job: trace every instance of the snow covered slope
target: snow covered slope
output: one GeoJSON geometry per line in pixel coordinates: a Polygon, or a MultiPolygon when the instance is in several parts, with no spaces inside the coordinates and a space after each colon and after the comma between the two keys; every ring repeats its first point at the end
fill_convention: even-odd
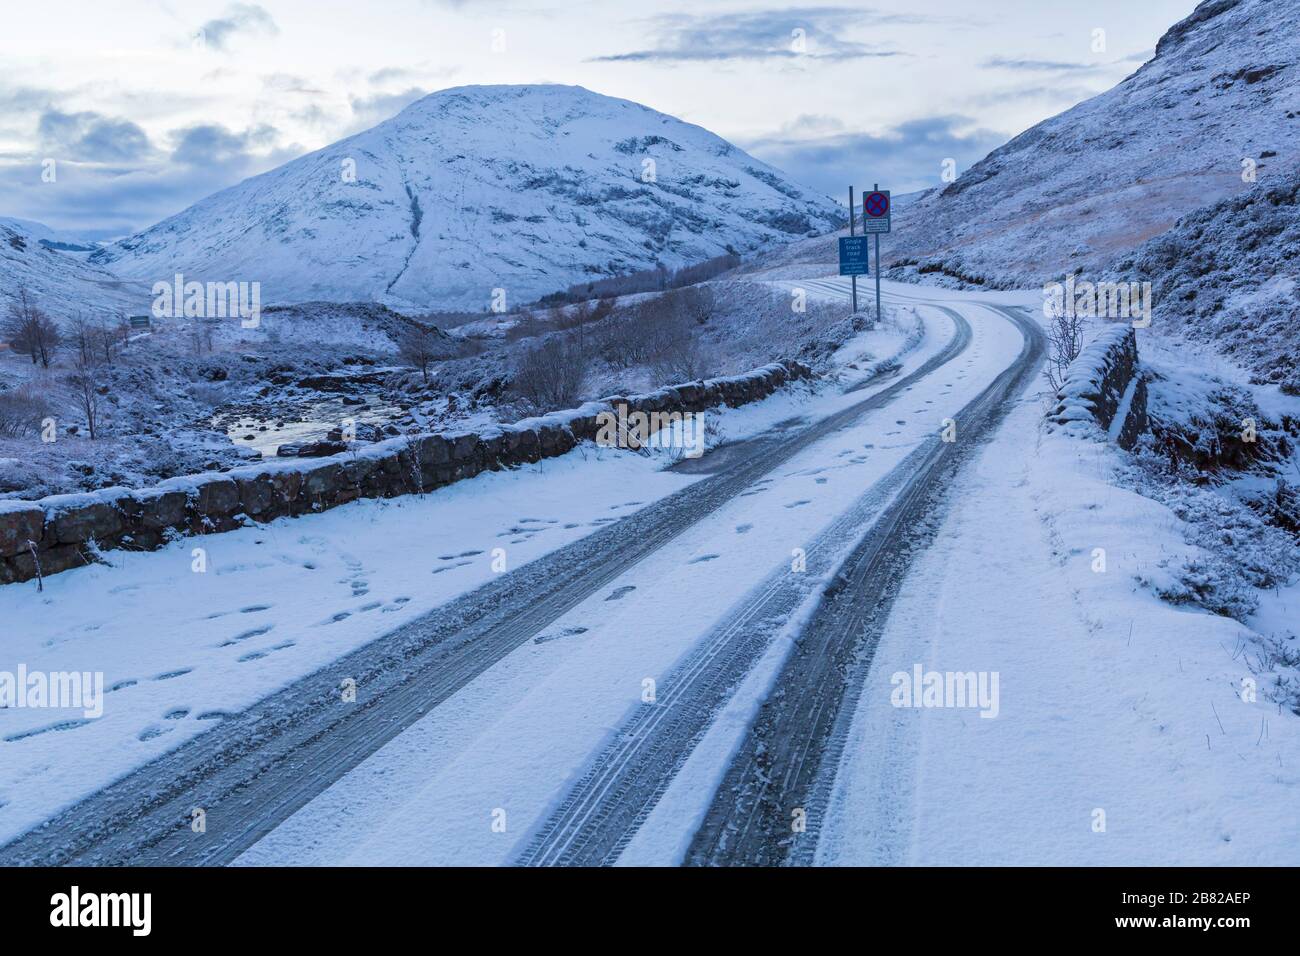
{"type": "Polygon", "coordinates": [[[1248,372],[1255,382],[1277,384],[1292,394],[1300,394],[1300,275],[1300,167],[1260,183],[1254,188],[1185,216],[1171,229],[1148,242],[1114,265],[1116,278],[1136,277],[1153,283],[1155,330],[1180,332],[1192,338],[1210,342],[1248,372]]]}
{"type": "Polygon", "coordinates": [[[136,312],[148,309],[148,288],[141,283],[123,280],[101,267],[88,263],[84,254],[51,249],[45,244],[68,241],[63,235],[40,224],[24,220],[0,218],[0,308],[21,288],[25,288],[32,299],[58,319],[66,318],[75,311],[115,313],[119,311],[136,312]]]}
{"type": "MultiPolygon", "coordinates": [[[[1068,272],[1095,274],[1192,211],[1253,188],[1275,184],[1300,162],[1300,0],[1208,0],[1163,35],[1151,60],[1117,86],[1027,130],[964,172],[956,181],[895,210],[892,235],[882,240],[882,254],[894,279],[997,288],[1035,288],[1068,272]],[[1256,183],[1243,180],[1243,159],[1253,160],[1256,183]]],[[[791,244],[762,258],[767,269],[784,267],[791,276],[803,266],[836,262],[835,239],[830,236],[791,244]]]]}
{"type": "Polygon", "coordinates": [[[734,250],[741,252],[831,229],[841,215],[833,201],[804,189],[710,132],[639,105],[575,86],[466,86],[431,94],[380,125],[228,189],[91,257],[122,275],[154,281],[181,272],[200,281],[261,281],[263,302],[376,300],[392,305],[436,309],[487,308],[497,288],[506,289],[506,305],[520,304],[584,279],[689,263],[734,250]]]}
{"type": "Polygon", "coordinates": [[[889,250],[911,266],[993,286],[1038,285],[1067,271],[1090,272],[1171,226],[1181,215],[1252,187],[1243,177],[1243,159],[1254,160],[1259,184],[1292,168],[1300,155],[1300,0],[1207,0],[1163,36],[1152,60],[1114,88],[1024,132],[966,171],[953,183],[905,211],[889,250]]]}

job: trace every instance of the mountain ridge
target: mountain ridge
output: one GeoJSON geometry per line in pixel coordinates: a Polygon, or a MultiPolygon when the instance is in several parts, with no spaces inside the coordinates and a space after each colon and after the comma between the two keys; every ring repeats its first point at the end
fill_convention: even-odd
{"type": "Polygon", "coordinates": [[[264,302],[375,301],[398,307],[446,310],[488,308],[497,289],[504,289],[507,306],[526,302],[586,279],[696,262],[730,251],[742,253],[835,227],[840,208],[707,130],[635,103],[568,86],[460,86],[428,95],[381,124],[221,191],[152,227],[93,253],[91,262],[126,277],[147,281],[167,280],[177,270],[198,281],[262,281],[264,302]]]}

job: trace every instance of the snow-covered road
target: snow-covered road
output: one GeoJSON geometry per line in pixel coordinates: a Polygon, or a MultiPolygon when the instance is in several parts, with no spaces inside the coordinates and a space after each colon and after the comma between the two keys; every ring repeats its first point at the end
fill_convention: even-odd
{"type": "MultiPolygon", "coordinates": [[[[916,310],[928,333],[919,344],[902,329],[872,332],[842,349],[842,366],[864,350],[878,359],[909,343],[900,372],[856,390],[790,393],[720,416],[730,445],[673,468],[636,455],[579,450],[530,470],[483,476],[417,499],[355,503],[328,513],[202,539],[214,565],[206,576],[189,572],[190,542],[52,578],[44,595],[5,589],[0,601],[31,627],[14,642],[28,667],[103,669],[114,686],[102,719],[54,725],[47,710],[0,713],[0,840],[68,808],[53,824],[0,849],[0,859],[39,861],[289,864],[420,864],[772,862],[772,846],[808,862],[1117,862],[1166,860],[1188,827],[1205,834],[1205,808],[1188,805],[1173,822],[1134,808],[1168,801],[1169,778],[1234,799],[1231,779],[1198,765],[1179,776],[1141,775],[1145,747],[1114,760],[1091,735],[1051,709],[1059,692],[1095,701],[1105,669],[1089,656],[1134,599],[1123,575],[1064,581],[1060,553],[1033,550],[1051,475],[1036,467],[1039,396],[1022,378],[1031,295],[961,293],[886,284],[887,303],[916,310]],[[950,661],[955,669],[1003,674],[1003,717],[985,721],[972,711],[891,708],[891,674],[950,661]],[[1097,804],[1153,829],[1166,851],[1143,853],[1128,839],[1086,843],[1097,804]],[[972,465],[927,469],[948,419],[972,465]],[[981,395],[989,412],[1011,416],[994,437],[964,430],[981,395]],[[1056,615],[1085,585],[1097,593],[1076,624],[1056,615]],[[852,613],[833,609],[823,593],[843,570],[852,613]],[[812,815],[801,842],[782,839],[793,806],[812,815]],[[358,703],[338,702],[340,677],[358,678],[358,703]],[[750,781],[776,772],[784,783],[755,797],[750,781]],[[1072,797],[1088,804],[1079,838],[1073,832],[1072,797]],[[193,807],[206,810],[206,833],[189,827],[193,807]],[[505,547],[508,570],[492,569],[493,548],[505,547]],[[992,812],[1009,793],[1014,812],[992,812]]],[[[1140,597],[1162,641],[1190,623],[1209,634],[1229,625],[1140,597]]],[[[1259,754],[1286,790],[1297,738],[1285,724],[1259,754]]],[[[1151,716],[1135,684],[1127,712],[1105,713],[1107,733],[1134,735],[1151,716]]],[[[1251,808],[1244,845],[1256,846],[1282,822],[1270,802],[1251,808]]],[[[818,295],[844,295],[845,279],[779,282],[818,295]]],[[[1205,861],[1223,859],[1230,835],[1206,835],[1205,861]]],[[[1239,731],[1230,692],[1210,718],[1239,731]]],[[[1175,746],[1163,760],[1194,759],[1175,746]]]]}
{"type": "MultiPolygon", "coordinates": [[[[474,685],[398,737],[249,851],[241,863],[509,863],[525,851],[540,862],[603,859],[611,853],[607,840],[631,862],[672,863],[679,859],[748,720],[797,632],[801,605],[815,604],[825,578],[899,487],[880,488],[883,480],[1019,355],[1024,341],[1014,325],[984,309],[972,308],[971,345],[933,374],[905,385],[882,409],[818,442],[573,609],[536,641],[481,676],[474,685]],[[593,774],[593,756],[627,739],[628,722],[660,714],[676,731],[652,737],[670,744],[701,738],[697,750],[650,750],[639,765],[652,768],[648,799],[609,800],[627,794],[616,782],[593,774]],[[710,694],[675,696],[680,675],[705,673],[710,694]],[[561,828],[534,839],[534,830],[568,799],[561,828]],[[788,593],[753,616],[755,600],[772,595],[780,581],[798,582],[788,593]],[[722,657],[718,637],[740,636],[743,646],[722,657]],[[573,801],[569,791],[580,781],[597,801],[573,801]],[[807,556],[807,573],[790,573],[798,549],[807,556]],[[579,830],[584,839],[555,841],[579,830]]],[[[927,311],[932,324],[945,325],[943,312],[927,311]]]]}

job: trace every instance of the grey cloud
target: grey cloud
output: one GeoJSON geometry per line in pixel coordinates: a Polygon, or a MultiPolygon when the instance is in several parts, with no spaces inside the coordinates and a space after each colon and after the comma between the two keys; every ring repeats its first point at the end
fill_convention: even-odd
{"type": "Polygon", "coordinates": [[[119,163],[142,159],[152,153],[153,148],[144,130],[130,121],[108,117],[92,111],[65,113],[54,108],[42,113],[38,125],[38,134],[43,149],[73,161],[119,163]]]}
{"type": "Polygon", "coordinates": [[[236,3],[232,5],[223,17],[207,21],[199,29],[199,35],[207,45],[216,50],[228,50],[228,44],[236,34],[243,32],[263,32],[273,36],[279,33],[279,28],[269,13],[263,8],[255,4],[236,3]]]}
{"type": "Polygon", "coordinates": [[[268,125],[261,125],[242,132],[236,132],[218,124],[192,126],[175,132],[177,144],[172,154],[172,161],[190,166],[227,166],[246,162],[254,149],[272,146],[278,138],[278,130],[268,125]]]}
{"type": "Polygon", "coordinates": [[[970,97],[966,102],[972,106],[982,108],[996,107],[1011,103],[1036,100],[1043,101],[1054,104],[1075,104],[1098,94],[1102,89],[1078,85],[1063,86],[1059,84],[1027,86],[993,90],[970,97]]]}
{"type": "Polygon", "coordinates": [[[1099,68],[1094,64],[1061,61],[1018,58],[994,57],[985,60],[981,65],[986,68],[1005,69],[1034,72],[1093,72],[1099,68]]]}
{"type": "Polygon", "coordinates": [[[663,15],[648,22],[657,42],[652,48],[594,57],[595,62],[699,62],[800,57],[823,60],[843,60],[904,55],[899,52],[844,38],[844,31],[859,26],[924,22],[925,18],[917,15],[886,14],[870,10],[839,7],[814,7],[758,11],[717,16],[663,15]],[[807,49],[799,51],[794,48],[795,30],[802,30],[807,49]]]}
{"type": "Polygon", "coordinates": [[[901,123],[879,135],[847,132],[802,136],[789,127],[770,136],[739,143],[757,157],[787,172],[797,181],[832,197],[842,197],[850,184],[861,187],[877,182],[899,194],[941,185],[942,162],[950,157],[956,161],[958,170],[964,169],[1007,140],[1003,133],[976,127],[970,118],[962,116],[938,116],[901,123]]]}

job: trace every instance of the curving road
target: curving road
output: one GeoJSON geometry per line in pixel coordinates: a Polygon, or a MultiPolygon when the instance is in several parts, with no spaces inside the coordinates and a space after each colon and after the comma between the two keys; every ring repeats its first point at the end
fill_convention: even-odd
{"type": "MultiPolygon", "coordinates": [[[[637,708],[530,842],[517,862],[523,865],[607,865],[616,861],[655,807],[738,684],[765,651],[782,625],[807,597],[812,582],[834,571],[834,580],[790,656],[730,768],[689,851],[687,862],[699,864],[771,864],[787,861],[793,849],[809,861],[817,836],[815,825],[791,841],[791,812],[798,807],[816,822],[838,760],[838,750],[891,598],[916,549],[924,544],[942,481],[997,423],[1037,371],[1043,354],[1043,338],[1038,326],[1009,309],[995,310],[1019,329],[1025,340],[1017,359],[955,416],[961,440],[946,444],[936,436],[923,443],[840,516],[808,547],[809,575],[796,575],[780,567],[664,681],[665,692],[654,706],[637,708]]],[[[957,311],[936,304],[969,337],[969,324],[957,311]]],[[[831,283],[801,283],[837,294],[844,290],[831,283]]]]}

